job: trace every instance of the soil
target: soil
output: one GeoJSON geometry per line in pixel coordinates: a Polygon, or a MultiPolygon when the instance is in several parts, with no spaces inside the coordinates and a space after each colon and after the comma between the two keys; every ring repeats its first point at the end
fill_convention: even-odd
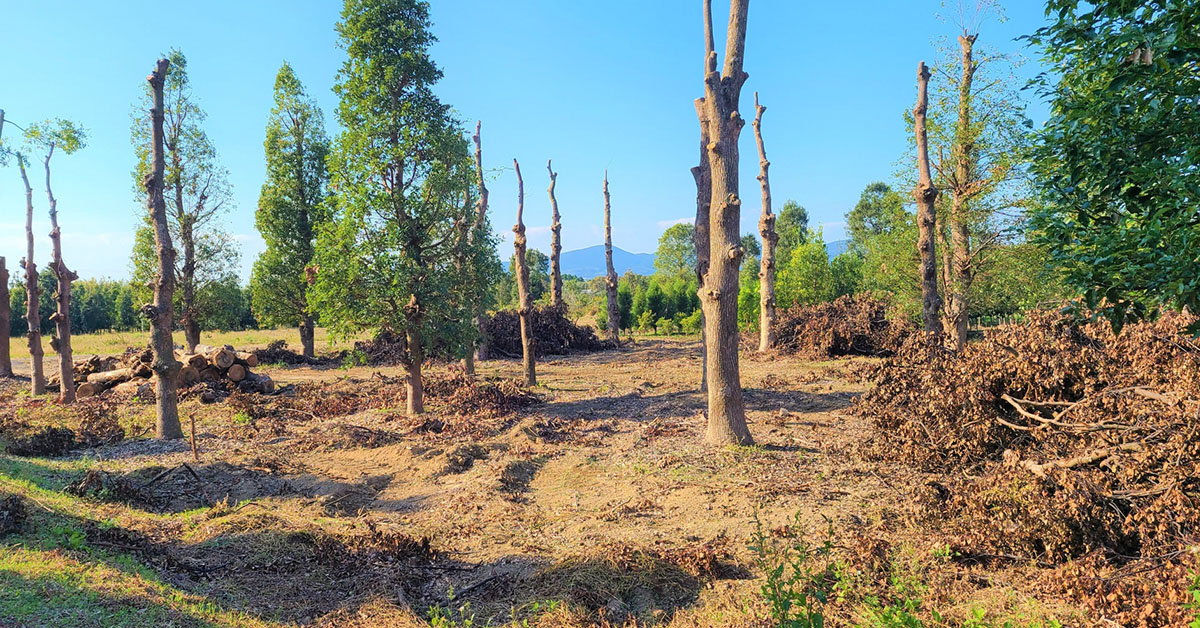
{"type": "MultiPolygon", "coordinates": [[[[404,417],[401,402],[325,419],[298,404],[308,390],[403,391],[400,368],[260,367],[282,387],[292,384],[301,394],[238,419],[229,403],[184,407],[197,418],[196,455],[187,444],[134,439],[74,452],[108,475],[91,496],[134,509],[90,530],[88,539],[137,556],[177,587],[208,596],[222,605],[278,621],[330,625],[401,625],[435,605],[457,608],[467,601],[478,622],[504,622],[550,600],[564,600],[596,621],[663,623],[679,626],[764,626],[759,575],[750,546],[757,521],[767,530],[807,530],[818,541],[829,527],[843,548],[862,543],[935,551],[915,522],[915,500],[931,477],[903,464],[868,459],[857,452],[875,428],[847,410],[868,385],[846,374],[860,358],[814,363],[791,356],[743,355],[742,377],[754,447],[715,449],[703,444],[705,398],[698,389],[700,349],[696,341],[660,339],[614,350],[551,359],[538,364],[539,404],[513,412],[460,414],[445,401],[424,418],[404,417]]],[[[965,618],[979,601],[1010,607],[1039,602],[1031,565],[980,566],[947,562],[937,578],[956,591],[955,604],[941,612],[965,618]]],[[[502,381],[520,376],[520,361],[495,359],[477,365],[483,379],[502,381]]]]}

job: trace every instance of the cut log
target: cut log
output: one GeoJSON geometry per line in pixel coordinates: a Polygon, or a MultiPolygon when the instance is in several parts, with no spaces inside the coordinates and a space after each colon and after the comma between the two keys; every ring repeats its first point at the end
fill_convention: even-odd
{"type": "Polygon", "coordinates": [[[87,378],[87,383],[96,384],[102,386],[107,386],[118,383],[127,381],[134,378],[134,373],[132,369],[126,368],[103,372],[90,374],[87,378]]]}
{"type": "Polygon", "coordinates": [[[139,362],[130,368],[135,378],[148,379],[154,374],[151,364],[139,362]]]}
{"type": "Polygon", "coordinates": [[[229,367],[225,374],[230,381],[239,382],[247,378],[248,372],[241,364],[235,364],[229,367]]]}
{"type": "Polygon", "coordinates": [[[154,400],[155,392],[154,384],[146,380],[131,380],[120,384],[113,388],[112,392],[120,394],[125,394],[138,397],[140,400],[148,402],[154,400]]]}
{"type": "Polygon", "coordinates": [[[178,385],[181,387],[188,387],[197,384],[200,380],[200,374],[198,369],[192,366],[186,365],[180,369],[180,372],[178,378],[178,385]]]}
{"type": "Polygon", "coordinates": [[[194,348],[196,353],[205,356],[210,364],[220,370],[224,371],[234,364],[235,360],[235,353],[226,347],[214,347],[206,345],[198,345],[194,348]]]}
{"type": "Polygon", "coordinates": [[[250,352],[239,352],[235,352],[235,361],[239,364],[251,368],[258,366],[258,358],[256,353],[250,352]]]}
{"type": "Polygon", "coordinates": [[[219,370],[211,366],[207,366],[200,370],[199,373],[201,381],[208,382],[216,382],[221,380],[222,376],[219,370]]]}
{"type": "Polygon", "coordinates": [[[100,392],[100,385],[85,382],[80,384],[77,386],[76,393],[78,398],[85,398],[94,396],[100,392]]]}
{"type": "Polygon", "coordinates": [[[200,369],[208,365],[208,360],[204,355],[198,354],[177,354],[177,358],[184,367],[192,367],[196,369],[200,369]]]}

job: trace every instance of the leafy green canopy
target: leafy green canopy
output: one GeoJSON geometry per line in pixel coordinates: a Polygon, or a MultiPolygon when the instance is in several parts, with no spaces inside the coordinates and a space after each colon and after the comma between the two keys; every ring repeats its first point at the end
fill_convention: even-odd
{"type": "Polygon", "coordinates": [[[1074,0],[1049,0],[1046,12],[1054,21],[1030,37],[1060,78],[1042,75],[1039,88],[1051,101],[1051,117],[1038,139],[1034,169],[1045,205],[1032,220],[1039,239],[1051,247],[1052,261],[1063,269],[1068,282],[1084,293],[1087,306],[1099,309],[1118,329],[1126,320],[1151,314],[1162,305],[1200,309],[1200,87],[1200,4],[1191,0],[1100,0],[1089,4],[1074,0]]]}
{"type": "Polygon", "coordinates": [[[344,334],[363,329],[389,330],[417,341],[405,344],[410,360],[419,362],[424,348],[434,344],[461,355],[476,331],[470,320],[477,300],[486,292],[487,268],[494,263],[494,244],[485,222],[476,228],[472,194],[474,171],[460,124],[431,90],[442,74],[428,54],[431,43],[428,3],[415,0],[346,0],[343,18],[337,29],[348,57],[338,75],[335,91],[341,98],[337,116],[343,128],[330,157],[331,188],[337,192],[334,221],[319,233],[315,259],[316,275],[308,300],[334,332],[344,334]]]}
{"type": "Polygon", "coordinates": [[[323,112],[308,95],[289,64],[284,63],[277,75],[275,83],[275,103],[267,124],[264,146],[266,162],[266,182],[262,185],[255,223],[266,244],[266,248],[253,265],[251,289],[255,314],[264,324],[293,326],[301,323],[308,314],[306,269],[314,257],[314,242],[317,231],[331,219],[331,204],[326,202],[328,139],[325,132],[323,112]]]}

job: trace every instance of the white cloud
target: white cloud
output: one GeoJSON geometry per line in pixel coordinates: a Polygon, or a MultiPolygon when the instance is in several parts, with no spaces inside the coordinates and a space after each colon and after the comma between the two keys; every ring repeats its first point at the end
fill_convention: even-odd
{"type": "Polygon", "coordinates": [[[686,217],[669,220],[659,221],[656,223],[659,229],[665,229],[678,224],[689,224],[694,223],[695,219],[694,217],[686,217]]]}

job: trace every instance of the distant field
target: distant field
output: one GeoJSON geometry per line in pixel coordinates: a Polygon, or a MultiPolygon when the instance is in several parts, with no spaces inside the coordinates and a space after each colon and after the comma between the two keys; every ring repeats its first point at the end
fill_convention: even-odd
{"type": "MultiPolygon", "coordinates": [[[[262,329],[230,332],[206,332],[201,334],[201,343],[219,345],[229,344],[239,349],[250,349],[264,347],[273,341],[283,339],[293,350],[300,351],[299,335],[297,329],[262,329]]],[[[72,335],[72,346],[74,354],[79,357],[95,354],[106,354],[119,353],[129,346],[144,346],[149,344],[149,331],[132,332],[109,332],[72,335]]],[[[342,349],[350,346],[355,338],[339,344],[332,341],[326,329],[318,328],[315,333],[315,349],[319,353],[342,349]]],[[[29,358],[28,346],[24,337],[13,337],[10,345],[13,358],[29,358]]],[[[43,347],[47,356],[53,355],[48,336],[43,338],[43,347]]],[[[182,347],[185,334],[181,331],[174,334],[174,342],[182,347]]]]}

